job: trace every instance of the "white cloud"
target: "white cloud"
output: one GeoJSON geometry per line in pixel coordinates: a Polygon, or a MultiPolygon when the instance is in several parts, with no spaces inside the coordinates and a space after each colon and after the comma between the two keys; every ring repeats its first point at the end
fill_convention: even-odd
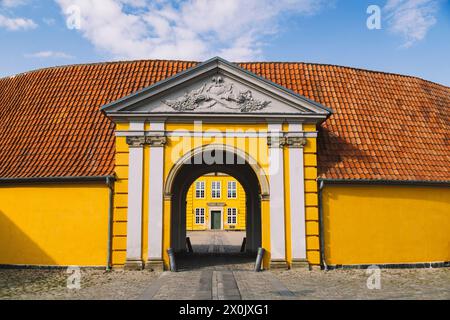
{"type": "Polygon", "coordinates": [[[289,14],[312,14],[322,6],[322,0],[191,0],[179,0],[175,1],[161,0],[154,1],[140,0],[55,0],[60,6],[67,18],[67,9],[74,5],[79,7],[81,13],[80,32],[98,49],[109,54],[115,58],[161,58],[202,60],[217,54],[231,60],[250,60],[260,55],[264,44],[264,36],[273,35],[277,32],[280,21],[289,14]]]}
{"type": "Polygon", "coordinates": [[[26,4],[28,0],[0,0],[0,5],[4,7],[11,8],[20,6],[26,4]]]}
{"type": "Polygon", "coordinates": [[[419,41],[423,40],[426,36],[429,30],[436,22],[436,14],[439,8],[438,1],[440,0],[388,0],[384,8],[384,9],[387,14],[387,19],[389,26],[389,30],[395,34],[402,36],[404,39],[403,47],[410,47],[419,41]]]}
{"type": "MultiPolygon", "coordinates": [[[[10,31],[27,30],[36,28],[37,24],[31,19],[21,17],[17,18],[9,17],[4,15],[0,13],[0,28],[4,28],[10,31]]],[[[10,11],[10,9],[24,5],[28,3],[28,0],[0,0],[0,9],[5,9],[2,11],[10,11]]]]}
{"type": "Polygon", "coordinates": [[[1,14],[0,15],[0,28],[5,28],[8,30],[13,31],[24,30],[35,29],[37,26],[35,22],[33,20],[25,18],[13,18],[7,17],[1,14]]]}
{"type": "Polygon", "coordinates": [[[74,58],[74,56],[67,54],[63,52],[51,51],[42,51],[34,53],[28,54],[23,55],[27,58],[53,58],[66,59],[70,59],[74,58]]]}

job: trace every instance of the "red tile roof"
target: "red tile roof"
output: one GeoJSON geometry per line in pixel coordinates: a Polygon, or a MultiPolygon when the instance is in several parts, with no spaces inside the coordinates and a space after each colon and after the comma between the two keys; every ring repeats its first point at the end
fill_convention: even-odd
{"type": "MultiPolygon", "coordinates": [[[[372,179],[450,181],[449,125],[450,121],[450,88],[413,77],[328,65],[300,63],[241,63],[242,67],[332,109],[336,112],[320,127],[318,148],[319,158],[319,173],[321,177],[332,179],[372,179]]],[[[114,174],[114,124],[99,111],[100,107],[195,65],[195,62],[149,60],[144,61],[119,62],[49,68],[0,79],[0,178],[90,176],[104,176],[114,174]]]]}

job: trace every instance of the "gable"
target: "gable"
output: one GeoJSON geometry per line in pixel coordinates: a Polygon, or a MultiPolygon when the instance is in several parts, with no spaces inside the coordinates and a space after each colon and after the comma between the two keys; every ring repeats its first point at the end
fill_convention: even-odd
{"type": "Polygon", "coordinates": [[[258,88],[253,88],[238,80],[234,80],[218,71],[216,74],[212,75],[181,88],[176,87],[171,91],[158,96],[135,107],[129,108],[129,111],[151,113],[223,113],[235,113],[239,114],[252,113],[260,113],[269,114],[273,113],[286,114],[294,114],[313,113],[305,107],[287,104],[277,97],[266,93],[258,88]]]}
{"type": "Polygon", "coordinates": [[[214,58],[193,68],[146,88],[135,94],[124,98],[101,108],[108,116],[115,117],[134,115],[168,116],[213,115],[253,117],[257,116],[284,117],[299,117],[303,116],[323,120],[330,115],[331,110],[321,105],[247,71],[220,58],[214,58]]]}

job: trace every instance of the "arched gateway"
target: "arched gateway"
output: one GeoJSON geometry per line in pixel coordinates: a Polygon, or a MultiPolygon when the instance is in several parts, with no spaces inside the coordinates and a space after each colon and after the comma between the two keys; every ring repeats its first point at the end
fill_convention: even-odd
{"type": "Polygon", "coordinates": [[[160,268],[168,266],[167,248],[183,250],[185,246],[186,222],[185,210],[186,194],[191,184],[201,175],[212,172],[223,172],[236,178],[246,190],[248,250],[254,251],[261,246],[266,248],[265,267],[283,267],[313,264],[318,264],[313,241],[307,241],[308,234],[306,210],[317,205],[316,125],[328,117],[331,110],[244,70],[220,58],[215,58],[105,107],[103,111],[116,123],[116,169],[119,183],[116,183],[116,194],[122,195],[115,206],[116,210],[127,211],[125,267],[130,268],[160,268]]]}
{"type": "Polygon", "coordinates": [[[166,181],[165,192],[165,197],[171,199],[171,247],[178,251],[184,250],[186,246],[185,242],[186,234],[186,195],[192,183],[198,178],[208,173],[217,172],[225,173],[237,179],[245,190],[246,196],[246,217],[247,251],[256,252],[261,245],[262,232],[261,215],[261,200],[269,199],[269,184],[266,177],[263,173],[263,169],[259,166],[256,160],[241,150],[231,146],[220,144],[211,144],[196,148],[189,152],[174,165],[166,181]]]}

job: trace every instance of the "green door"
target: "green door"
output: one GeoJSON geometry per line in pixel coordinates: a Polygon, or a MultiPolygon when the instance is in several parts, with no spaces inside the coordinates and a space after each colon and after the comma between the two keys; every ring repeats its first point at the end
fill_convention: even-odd
{"type": "Polygon", "coordinates": [[[211,229],[215,230],[216,229],[221,229],[221,211],[211,211],[211,229]]]}

